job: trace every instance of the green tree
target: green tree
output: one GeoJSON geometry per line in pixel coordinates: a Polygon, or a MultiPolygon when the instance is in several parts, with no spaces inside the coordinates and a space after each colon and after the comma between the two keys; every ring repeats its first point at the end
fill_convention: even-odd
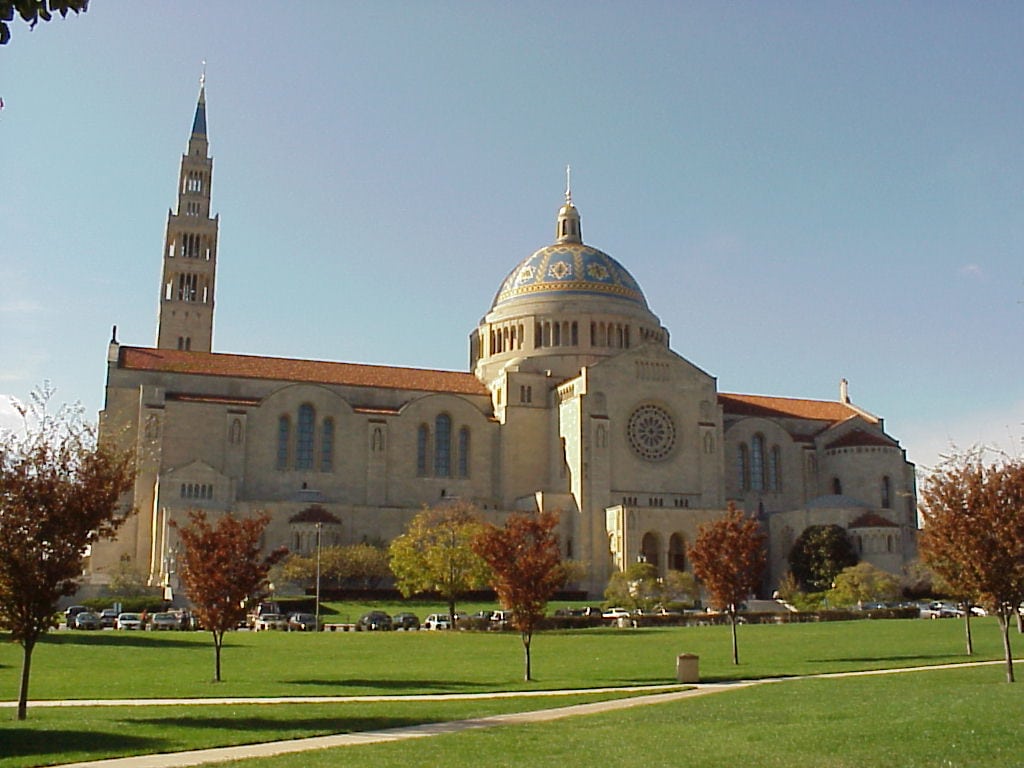
{"type": "MultiPolygon", "coordinates": [[[[337,587],[349,586],[355,588],[372,589],[391,576],[387,549],[373,544],[361,543],[353,545],[322,547],[320,554],[320,571],[322,583],[331,583],[337,587]]],[[[278,579],[291,582],[309,588],[314,587],[316,576],[316,554],[308,555],[292,553],[277,567],[278,579]]]]}
{"type": "Polygon", "coordinates": [[[347,563],[347,569],[346,580],[363,589],[373,589],[392,576],[388,555],[386,548],[369,543],[354,544],[343,548],[344,556],[347,563]]]}
{"type": "Polygon", "coordinates": [[[267,556],[262,555],[261,537],[270,519],[266,514],[253,518],[238,518],[231,514],[224,515],[211,525],[204,511],[189,511],[187,525],[171,524],[178,532],[182,545],[182,553],[179,563],[179,574],[201,624],[212,633],[215,651],[215,682],[221,682],[221,654],[225,632],[234,629],[245,619],[248,602],[261,596],[266,588],[269,569],[284,556],[285,550],[278,550],[267,556]]]}
{"type": "Polygon", "coordinates": [[[86,11],[89,0],[0,0],[0,45],[8,44],[11,36],[9,22],[13,21],[16,12],[33,30],[40,20],[50,21],[54,12],[58,12],[64,18],[70,10],[76,14],[86,11]]]}
{"type": "Polygon", "coordinates": [[[684,604],[693,605],[699,598],[699,585],[691,572],[670,569],[662,581],[662,589],[661,600],[664,605],[672,604],[677,605],[684,604]]]}
{"type": "Polygon", "coordinates": [[[17,711],[19,721],[27,718],[27,699],[33,650],[41,637],[53,627],[59,599],[75,593],[83,568],[83,557],[90,544],[104,538],[112,538],[128,512],[121,503],[121,496],[131,489],[134,473],[130,456],[97,443],[95,428],[83,420],[81,408],[62,407],[55,415],[46,410],[54,391],[46,384],[32,393],[29,405],[15,404],[23,419],[23,431],[4,435],[0,452],[0,626],[10,630],[11,639],[23,647],[23,663],[17,711]]]}
{"type": "Polygon", "coordinates": [[[612,573],[605,591],[605,601],[619,606],[649,611],[662,600],[663,587],[656,567],[646,562],[633,562],[625,570],[612,573]]]}
{"type": "Polygon", "coordinates": [[[111,575],[109,590],[112,596],[119,598],[132,598],[153,593],[147,585],[145,576],[133,562],[127,559],[121,559],[115,567],[111,575]]]}
{"type": "Polygon", "coordinates": [[[473,549],[491,569],[490,582],[504,608],[512,612],[512,622],[520,633],[525,655],[525,681],[532,680],[531,651],[532,638],[538,622],[544,617],[547,602],[556,590],[565,583],[566,573],[562,568],[558,537],[555,531],[559,521],[558,513],[542,513],[536,514],[512,514],[501,528],[491,525],[485,525],[473,542],[473,549]]]}
{"type": "Polygon", "coordinates": [[[844,569],[835,578],[835,585],[829,592],[829,597],[833,604],[849,606],[855,605],[860,606],[866,602],[883,602],[895,599],[899,592],[899,584],[896,577],[866,562],[862,562],[844,569]]]}
{"type": "Polygon", "coordinates": [[[473,549],[472,543],[482,529],[476,507],[468,502],[457,501],[443,506],[425,509],[414,517],[404,533],[392,541],[389,548],[390,564],[398,588],[405,597],[424,592],[435,592],[446,602],[453,624],[457,621],[456,600],[468,591],[485,586],[490,575],[488,566],[473,549]]]}
{"type": "Polygon", "coordinates": [[[804,591],[823,591],[831,588],[834,579],[843,569],[857,564],[859,558],[845,530],[838,524],[809,526],[801,532],[790,551],[788,558],[791,571],[804,591]]]}
{"type": "Polygon", "coordinates": [[[730,619],[733,663],[738,665],[737,614],[741,603],[757,590],[767,565],[766,538],[756,520],[747,517],[730,502],[724,517],[700,526],[697,538],[689,552],[695,575],[701,580],[710,594],[713,607],[726,612],[730,619]]]}
{"type": "Polygon", "coordinates": [[[943,578],[957,594],[974,596],[997,617],[1002,636],[1007,682],[1014,682],[1013,660],[1008,627],[1024,598],[1024,459],[1005,459],[986,465],[981,448],[970,451],[953,455],[930,474],[923,487],[921,509],[924,521],[919,543],[923,560],[943,578]]]}

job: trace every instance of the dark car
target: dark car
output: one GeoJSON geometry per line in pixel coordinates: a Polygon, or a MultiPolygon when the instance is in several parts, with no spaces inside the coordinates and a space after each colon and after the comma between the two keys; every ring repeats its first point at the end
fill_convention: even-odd
{"type": "Polygon", "coordinates": [[[115,608],[106,608],[101,611],[100,616],[101,621],[104,628],[111,628],[115,627],[117,618],[120,612],[115,608]]]}
{"type": "Polygon", "coordinates": [[[306,631],[311,632],[317,630],[317,619],[315,615],[311,613],[305,613],[297,612],[290,615],[288,619],[288,631],[306,631]]]}
{"type": "Polygon", "coordinates": [[[64,613],[67,627],[71,629],[75,628],[75,617],[80,613],[89,611],[86,606],[78,605],[72,605],[65,609],[64,613]]]}
{"type": "Polygon", "coordinates": [[[409,612],[402,612],[392,616],[393,626],[395,630],[418,630],[420,627],[420,621],[417,615],[409,612]]]}
{"type": "Polygon", "coordinates": [[[94,613],[87,611],[83,611],[76,614],[73,620],[73,624],[74,628],[82,630],[97,630],[102,629],[102,624],[101,617],[94,613]]]}
{"type": "Polygon", "coordinates": [[[357,622],[357,629],[368,631],[389,631],[393,629],[393,622],[390,615],[382,611],[372,611],[363,615],[357,622]]]}

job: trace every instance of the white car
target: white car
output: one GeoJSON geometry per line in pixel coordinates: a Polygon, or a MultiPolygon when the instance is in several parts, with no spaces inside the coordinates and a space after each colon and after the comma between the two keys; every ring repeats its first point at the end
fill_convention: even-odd
{"type": "Polygon", "coordinates": [[[116,619],[115,628],[125,630],[139,630],[143,629],[143,623],[141,615],[137,613],[120,613],[116,619]]]}
{"type": "Polygon", "coordinates": [[[287,617],[281,614],[271,613],[265,613],[256,620],[253,631],[284,630],[288,630],[288,621],[287,617]]]}
{"type": "Polygon", "coordinates": [[[434,613],[427,616],[421,627],[426,630],[446,630],[451,628],[451,622],[449,614],[438,614],[434,613]]]}
{"type": "Polygon", "coordinates": [[[613,619],[630,618],[631,614],[626,609],[615,607],[617,608],[610,608],[602,613],[602,617],[606,619],[613,619]]]}

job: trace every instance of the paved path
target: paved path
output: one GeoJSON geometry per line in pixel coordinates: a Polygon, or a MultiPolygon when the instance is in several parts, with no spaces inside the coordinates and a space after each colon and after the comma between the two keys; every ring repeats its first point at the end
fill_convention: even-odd
{"type": "Polygon", "coordinates": [[[802,679],[823,679],[894,674],[1002,664],[1002,660],[889,669],[748,680],[714,684],[696,684],[683,689],[676,685],[533,692],[511,692],[488,694],[441,694],[416,696],[306,697],[243,699],[182,699],[114,700],[32,702],[29,707],[52,706],[147,706],[170,704],[216,704],[379,701],[427,701],[534,696],[560,696],[600,692],[642,692],[634,697],[471,719],[405,727],[164,754],[147,755],[65,764],[60,768],[174,768],[226,761],[268,757],[284,754],[347,746],[397,741],[499,726],[525,724],[627,709],[633,707],[674,701],[762,684],[802,679]],[[641,694],[652,689],[655,693],[641,694]]]}

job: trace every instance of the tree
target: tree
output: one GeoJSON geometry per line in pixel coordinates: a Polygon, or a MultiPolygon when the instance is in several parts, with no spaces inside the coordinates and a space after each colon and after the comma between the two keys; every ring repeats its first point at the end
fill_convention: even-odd
{"type": "Polygon", "coordinates": [[[392,575],[389,564],[387,549],[368,542],[342,547],[344,558],[347,564],[346,580],[363,589],[374,589],[383,581],[392,575]]]}
{"type": "Polygon", "coordinates": [[[662,592],[661,599],[664,604],[686,604],[693,605],[699,597],[699,587],[692,573],[685,571],[670,569],[664,578],[662,584],[662,592]]]}
{"type": "MultiPolygon", "coordinates": [[[[322,547],[321,552],[321,580],[333,582],[337,587],[348,586],[372,590],[391,575],[387,550],[374,544],[361,543],[355,545],[322,547]]],[[[303,555],[293,552],[279,566],[279,579],[310,587],[315,584],[316,572],[316,555],[303,555]]]]}
{"type": "Polygon", "coordinates": [[[40,19],[47,22],[51,20],[53,12],[59,12],[62,17],[66,17],[68,12],[72,11],[76,14],[86,11],[89,0],[0,0],[0,45],[8,44],[11,34],[8,22],[13,20],[15,12],[33,29],[40,19]]]}
{"type": "Polygon", "coordinates": [[[23,648],[23,662],[17,716],[20,721],[27,718],[27,698],[33,650],[42,635],[52,628],[60,597],[75,594],[83,568],[83,557],[90,544],[113,535],[127,515],[119,500],[130,489],[135,476],[130,455],[97,443],[95,428],[83,421],[81,408],[62,407],[55,415],[46,410],[54,391],[47,385],[32,392],[29,404],[14,403],[25,425],[18,434],[6,434],[0,447],[0,623],[23,648]]]}
{"type": "Polygon", "coordinates": [[[934,470],[926,480],[921,497],[924,523],[919,542],[922,558],[960,595],[972,596],[997,616],[1002,636],[1007,682],[1014,682],[1013,662],[1009,636],[1010,621],[1024,600],[1024,459],[1005,459],[989,464],[984,463],[982,449],[974,449],[967,452],[955,454],[934,470]]]}
{"type": "Polygon", "coordinates": [[[565,582],[566,575],[561,566],[561,557],[558,537],[555,530],[559,522],[558,513],[542,512],[538,514],[512,514],[502,528],[487,524],[473,542],[473,549],[491,569],[491,583],[504,609],[512,611],[512,624],[520,631],[525,657],[525,681],[532,680],[531,659],[531,647],[532,637],[538,623],[543,618],[548,600],[565,582]]]}
{"type": "Polygon", "coordinates": [[[466,592],[485,586],[489,573],[487,565],[473,550],[472,543],[482,528],[475,505],[459,501],[439,507],[425,509],[413,518],[405,533],[393,540],[389,548],[390,564],[396,580],[396,586],[406,598],[421,592],[434,591],[446,602],[454,626],[456,622],[456,599],[466,592]]]}
{"type": "Polygon", "coordinates": [[[766,536],[755,520],[747,517],[730,502],[726,514],[717,520],[701,525],[696,539],[689,553],[695,575],[701,580],[709,593],[713,607],[728,614],[731,626],[733,664],[739,664],[736,627],[738,608],[747,597],[756,591],[767,565],[766,536]]]}
{"type": "Polygon", "coordinates": [[[834,579],[843,569],[857,564],[859,558],[845,530],[838,524],[810,526],[802,531],[791,549],[788,558],[792,573],[805,591],[823,591],[831,588],[834,579]]]}
{"type": "Polygon", "coordinates": [[[182,554],[179,563],[179,574],[201,624],[212,633],[215,651],[215,682],[221,682],[221,655],[224,633],[236,627],[245,618],[248,600],[261,596],[267,584],[269,568],[285,554],[285,550],[277,550],[268,556],[262,556],[260,540],[270,518],[265,514],[252,518],[238,518],[230,514],[222,515],[214,525],[208,521],[205,512],[192,510],[188,514],[188,525],[181,526],[174,521],[170,524],[177,529],[182,545],[182,554]]]}
{"type": "Polygon", "coordinates": [[[604,593],[606,601],[618,605],[632,609],[650,610],[661,601],[663,587],[656,566],[646,562],[633,562],[623,571],[617,571],[612,574],[604,593]]]}
{"type": "Polygon", "coordinates": [[[835,577],[835,586],[828,592],[834,605],[861,605],[865,602],[889,601],[895,598],[899,591],[899,584],[896,577],[866,562],[862,562],[844,569],[835,577]]]}

